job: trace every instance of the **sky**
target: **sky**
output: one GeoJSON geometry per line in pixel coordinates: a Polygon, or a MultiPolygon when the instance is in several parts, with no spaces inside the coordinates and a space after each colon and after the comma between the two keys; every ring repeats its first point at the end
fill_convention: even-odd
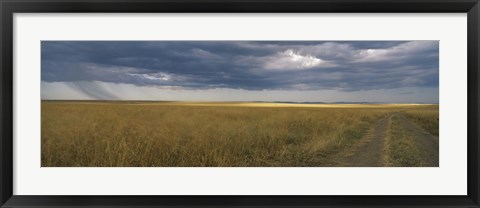
{"type": "Polygon", "coordinates": [[[45,100],[152,100],[175,101],[274,101],[297,102],[371,102],[394,103],[439,103],[439,41],[433,41],[41,41],[41,97],[45,100]]]}

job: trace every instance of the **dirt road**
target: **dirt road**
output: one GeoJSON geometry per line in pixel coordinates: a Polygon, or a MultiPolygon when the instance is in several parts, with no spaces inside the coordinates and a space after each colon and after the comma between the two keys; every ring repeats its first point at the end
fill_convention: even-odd
{"type": "Polygon", "coordinates": [[[391,128],[391,121],[393,116],[397,116],[400,121],[400,124],[408,133],[410,137],[413,137],[421,153],[422,162],[421,166],[435,167],[439,165],[438,158],[439,154],[438,147],[438,137],[433,136],[410,121],[401,113],[393,113],[395,114],[390,114],[376,122],[366,135],[356,143],[350,147],[336,154],[330,159],[332,163],[327,166],[346,167],[379,167],[386,166],[385,163],[385,140],[387,136],[389,128],[391,128]]]}
{"type": "Polygon", "coordinates": [[[398,118],[403,128],[408,132],[409,136],[414,138],[421,155],[421,166],[432,167],[439,167],[439,142],[438,138],[430,134],[424,130],[408,120],[403,114],[397,114],[398,118]]]}

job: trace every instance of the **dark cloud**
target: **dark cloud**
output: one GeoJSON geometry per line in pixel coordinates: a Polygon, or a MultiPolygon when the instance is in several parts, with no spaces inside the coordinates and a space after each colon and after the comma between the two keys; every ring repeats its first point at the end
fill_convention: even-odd
{"type": "Polygon", "coordinates": [[[42,81],[55,82],[100,81],[104,82],[133,84],[140,86],[167,86],[198,89],[225,88],[257,90],[316,90],[331,89],[343,91],[350,91],[400,88],[405,87],[438,87],[439,48],[438,41],[342,41],[338,42],[322,41],[42,41],[42,81]]]}

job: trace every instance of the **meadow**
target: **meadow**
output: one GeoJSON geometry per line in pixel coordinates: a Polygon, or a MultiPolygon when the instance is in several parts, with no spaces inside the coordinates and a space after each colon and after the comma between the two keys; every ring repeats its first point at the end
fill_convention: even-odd
{"type": "Polygon", "coordinates": [[[374,126],[383,118],[388,124],[388,131],[381,149],[383,166],[438,166],[438,163],[424,162],[431,159],[421,153],[423,143],[419,143],[414,140],[421,133],[415,132],[409,135],[409,131],[421,131],[437,139],[436,147],[430,147],[438,150],[438,105],[403,105],[359,104],[291,104],[269,103],[199,103],[177,102],[136,102],[42,101],[41,114],[41,167],[313,167],[336,166],[355,166],[347,163],[342,165],[335,161],[350,151],[371,132],[375,131],[374,126]]]}

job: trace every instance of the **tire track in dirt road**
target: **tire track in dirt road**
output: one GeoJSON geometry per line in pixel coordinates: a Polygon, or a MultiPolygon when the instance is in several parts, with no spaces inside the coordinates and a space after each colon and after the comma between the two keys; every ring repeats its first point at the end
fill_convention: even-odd
{"type": "Polygon", "coordinates": [[[376,122],[372,128],[367,132],[367,134],[351,147],[335,155],[332,159],[335,165],[333,166],[344,167],[379,167],[384,166],[384,148],[385,138],[387,133],[390,126],[391,119],[392,115],[390,114],[376,122]]]}

